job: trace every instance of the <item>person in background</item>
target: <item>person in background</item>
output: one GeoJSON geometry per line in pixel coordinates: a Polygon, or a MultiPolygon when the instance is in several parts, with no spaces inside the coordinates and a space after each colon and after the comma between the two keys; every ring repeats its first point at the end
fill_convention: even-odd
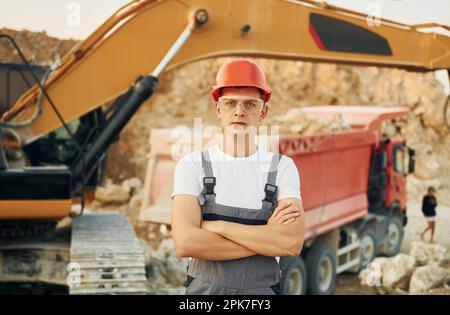
{"type": "Polygon", "coordinates": [[[435,227],[435,223],[436,213],[435,209],[437,205],[437,200],[435,196],[435,189],[432,185],[428,189],[428,194],[423,197],[422,204],[422,211],[426,219],[427,219],[428,225],[423,231],[420,235],[420,238],[423,242],[425,233],[430,230],[431,232],[430,242],[433,243],[434,241],[435,227]]]}

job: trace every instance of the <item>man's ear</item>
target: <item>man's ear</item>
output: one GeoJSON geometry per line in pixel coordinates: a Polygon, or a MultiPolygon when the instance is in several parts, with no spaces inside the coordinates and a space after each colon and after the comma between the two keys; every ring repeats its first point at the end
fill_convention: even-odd
{"type": "Polygon", "coordinates": [[[216,104],[215,102],[215,110],[218,117],[220,114],[220,109],[217,102],[216,104]]]}

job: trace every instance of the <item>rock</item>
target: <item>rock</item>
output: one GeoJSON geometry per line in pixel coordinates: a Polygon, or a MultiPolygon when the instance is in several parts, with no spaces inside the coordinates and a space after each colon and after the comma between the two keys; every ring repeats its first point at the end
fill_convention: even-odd
{"type": "Polygon", "coordinates": [[[187,275],[187,268],[189,260],[188,258],[179,258],[174,255],[170,249],[170,243],[166,239],[162,247],[167,251],[161,250],[154,250],[148,243],[143,240],[139,240],[144,250],[148,278],[148,282],[147,286],[150,292],[158,294],[169,294],[170,291],[175,292],[179,292],[179,287],[183,286],[187,275]]]}
{"type": "Polygon", "coordinates": [[[160,225],[160,229],[161,237],[164,238],[170,238],[172,237],[171,230],[166,224],[162,224],[160,225]]]}
{"type": "Polygon", "coordinates": [[[91,210],[91,214],[93,212],[117,212],[125,216],[129,215],[128,214],[128,206],[126,203],[124,204],[109,202],[107,203],[102,201],[96,200],[93,201],[93,202],[89,204],[89,209],[91,210]]]}
{"type": "Polygon", "coordinates": [[[414,258],[405,254],[399,254],[394,257],[389,258],[383,257],[376,257],[368,267],[360,272],[359,276],[362,286],[373,292],[375,291],[380,294],[405,294],[408,288],[410,278],[413,273],[416,262],[414,258]]]}
{"type": "Polygon", "coordinates": [[[414,270],[415,264],[416,266],[416,261],[414,257],[404,254],[400,253],[394,257],[389,259],[383,264],[382,269],[382,284],[385,288],[390,289],[394,289],[398,288],[407,290],[410,278],[414,270]]]}
{"type": "Polygon", "coordinates": [[[166,281],[165,276],[166,272],[165,261],[165,257],[158,252],[152,249],[144,240],[140,240],[140,244],[144,250],[146,269],[147,269],[147,274],[148,286],[151,291],[155,291],[158,287],[162,287],[166,285],[166,281]]]}
{"type": "Polygon", "coordinates": [[[337,114],[328,119],[316,119],[308,118],[307,116],[301,108],[290,108],[285,114],[274,117],[268,121],[280,127],[280,134],[293,134],[312,135],[321,132],[341,132],[350,128],[343,120],[341,115],[337,114]]]}
{"type": "Polygon", "coordinates": [[[160,243],[158,250],[160,253],[166,257],[172,256],[176,256],[176,252],[175,247],[173,240],[174,239],[168,238],[167,239],[163,239],[160,243]]]}
{"type": "Polygon", "coordinates": [[[128,202],[130,195],[130,188],[125,187],[113,184],[108,181],[104,187],[97,187],[95,195],[96,200],[106,204],[111,203],[116,203],[120,204],[128,202]]]}
{"type": "Polygon", "coordinates": [[[417,268],[414,272],[411,278],[409,293],[412,294],[420,294],[426,293],[427,290],[440,286],[448,280],[450,276],[449,270],[447,269],[432,265],[425,265],[417,268]]]}
{"type": "Polygon", "coordinates": [[[423,265],[430,264],[437,266],[446,266],[450,261],[450,252],[447,247],[439,244],[432,244],[424,242],[412,242],[412,246],[410,251],[410,255],[416,259],[419,265],[423,265]]]}
{"type": "Polygon", "coordinates": [[[157,291],[156,294],[161,295],[185,295],[186,289],[186,287],[182,286],[178,287],[168,288],[163,288],[157,291]]]}
{"type": "Polygon", "coordinates": [[[138,177],[134,177],[123,181],[121,186],[125,189],[130,191],[131,196],[138,194],[140,194],[142,191],[142,182],[138,177]]]}
{"type": "MultiPolygon", "coordinates": [[[[17,31],[4,28],[0,29],[0,33],[9,35],[13,37],[24,54],[28,61],[33,61],[33,63],[42,64],[51,64],[58,56],[62,56],[71,50],[78,41],[72,40],[65,40],[48,36],[45,32],[33,32],[25,30],[17,31]]],[[[0,48],[0,60],[4,63],[23,63],[23,62],[12,45],[9,41],[2,41],[0,48]]]]}
{"type": "Polygon", "coordinates": [[[377,257],[369,264],[367,268],[363,269],[359,274],[360,283],[362,287],[364,287],[373,293],[386,294],[387,290],[382,286],[382,273],[384,265],[389,262],[389,258],[381,257],[377,257]]]}
{"type": "Polygon", "coordinates": [[[135,222],[132,223],[134,223],[133,227],[135,232],[138,237],[139,238],[144,240],[155,250],[157,250],[159,246],[161,239],[159,229],[160,231],[160,227],[159,224],[155,224],[147,222],[139,221],[135,222]]]}
{"type": "Polygon", "coordinates": [[[131,197],[129,202],[128,205],[128,215],[134,226],[139,220],[140,209],[141,207],[143,198],[142,194],[138,194],[131,197]]]}
{"type": "Polygon", "coordinates": [[[166,279],[168,283],[172,286],[181,286],[185,282],[187,275],[187,269],[188,263],[187,259],[181,259],[175,256],[170,256],[165,260],[166,266],[166,279]]]}
{"type": "Polygon", "coordinates": [[[420,155],[416,158],[416,162],[414,174],[417,178],[424,179],[431,179],[436,178],[439,173],[440,169],[440,165],[439,160],[435,154],[429,154],[425,155],[420,155]]]}

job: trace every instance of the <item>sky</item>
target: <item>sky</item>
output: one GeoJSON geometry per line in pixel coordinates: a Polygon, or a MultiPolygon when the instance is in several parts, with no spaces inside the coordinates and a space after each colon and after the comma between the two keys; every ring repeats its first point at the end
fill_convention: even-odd
{"type": "MultiPolygon", "coordinates": [[[[84,39],[119,8],[130,1],[128,0],[0,0],[0,27],[6,27],[16,29],[26,29],[36,31],[45,30],[49,35],[62,38],[84,39]]],[[[431,1],[423,0],[327,0],[328,3],[366,13],[379,12],[381,17],[391,19],[410,24],[423,23],[432,21],[444,24],[450,25],[450,0],[435,0],[431,1]]],[[[225,0],[209,0],[213,1],[227,1],[225,0]]]]}
{"type": "MultiPolygon", "coordinates": [[[[63,38],[84,39],[90,34],[118,9],[130,0],[0,0],[0,28],[25,29],[33,31],[46,31],[49,36],[63,38]]],[[[423,0],[327,0],[327,3],[369,14],[375,14],[385,18],[408,24],[433,22],[450,25],[450,0],[435,0],[431,1],[423,0]]],[[[450,36],[450,32],[439,29],[433,29],[429,31],[441,32],[450,36]]],[[[443,72],[437,74],[439,79],[445,78],[443,72]]],[[[209,0],[213,1],[227,1],[225,0],[209,0]]],[[[448,85],[446,89],[448,94],[448,85]]]]}

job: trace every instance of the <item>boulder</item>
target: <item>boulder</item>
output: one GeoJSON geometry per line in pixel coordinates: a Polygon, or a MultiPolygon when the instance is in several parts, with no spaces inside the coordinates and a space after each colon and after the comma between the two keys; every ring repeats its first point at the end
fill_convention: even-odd
{"type": "Polygon", "coordinates": [[[383,264],[382,271],[382,285],[388,289],[394,289],[398,288],[403,289],[407,289],[408,287],[410,278],[413,272],[416,265],[416,261],[414,257],[401,253],[388,260],[383,264]]]}
{"type": "Polygon", "coordinates": [[[445,283],[450,277],[450,271],[447,269],[432,265],[426,265],[417,268],[414,272],[411,278],[410,286],[409,291],[410,294],[424,294],[428,290],[439,286],[445,283]]]}
{"type": "Polygon", "coordinates": [[[155,293],[160,287],[165,287],[167,282],[165,275],[166,275],[165,258],[161,253],[157,251],[152,249],[144,240],[140,240],[140,243],[144,251],[146,268],[147,272],[147,287],[151,293],[155,293]]]}
{"type": "Polygon", "coordinates": [[[373,293],[386,294],[387,290],[382,286],[382,273],[384,265],[389,262],[389,258],[381,257],[377,257],[364,269],[359,273],[359,277],[361,286],[364,287],[373,293]]]}
{"type": "Polygon", "coordinates": [[[410,252],[410,256],[414,257],[417,261],[419,265],[423,265],[430,264],[437,266],[446,266],[450,261],[450,252],[447,247],[439,244],[433,244],[419,241],[417,242],[413,242],[410,252]]]}
{"type": "Polygon", "coordinates": [[[132,195],[128,204],[128,215],[134,226],[139,220],[140,209],[141,207],[143,198],[142,194],[132,195]]]}
{"type": "Polygon", "coordinates": [[[104,187],[97,187],[95,195],[96,200],[102,203],[113,203],[118,204],[127,203],[129,199],[130,195],[130,188],[117,185],[112,183],[113,182],[108,181],[104,187]]]}

